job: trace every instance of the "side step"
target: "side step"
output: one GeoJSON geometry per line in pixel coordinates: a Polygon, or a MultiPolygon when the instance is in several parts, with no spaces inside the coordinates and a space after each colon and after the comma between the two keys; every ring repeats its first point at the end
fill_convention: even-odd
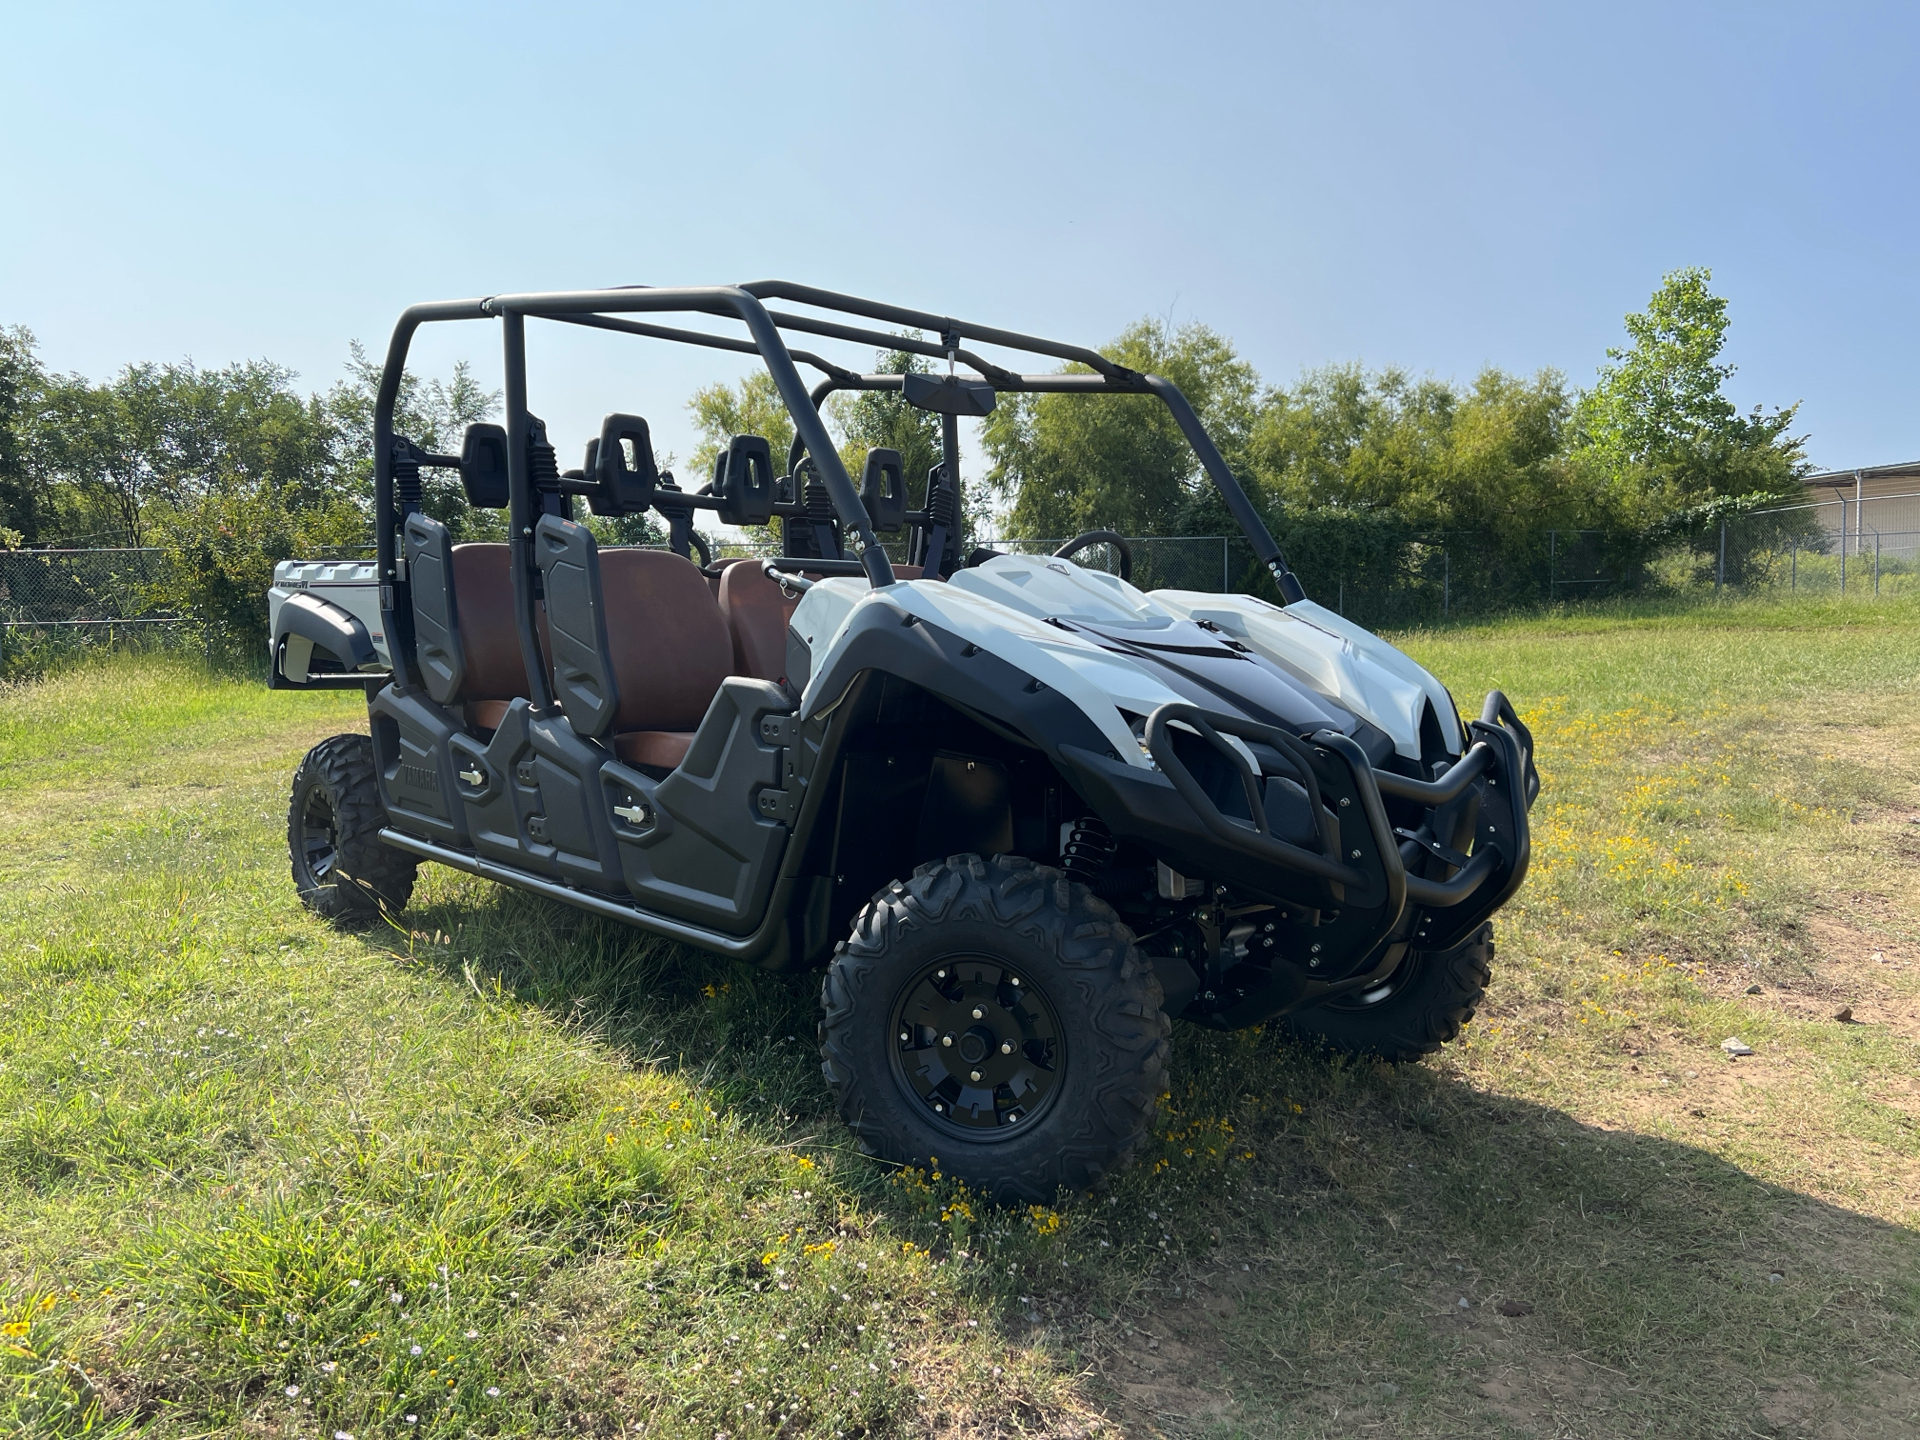
{"type": "MultiPolygon", "coordinates": [[[[456,850],[449,849],[388,827],[378,833],[383,843],[431,861],[525,891],[727,957],[752,962],[763,962],[785,934],[784,926],[764,920],[757,931],[747,936],[731,936],[650,912],[456,850]]],[[[783,913],[787,881],[776,881],[768,917],[783,913]]]]}

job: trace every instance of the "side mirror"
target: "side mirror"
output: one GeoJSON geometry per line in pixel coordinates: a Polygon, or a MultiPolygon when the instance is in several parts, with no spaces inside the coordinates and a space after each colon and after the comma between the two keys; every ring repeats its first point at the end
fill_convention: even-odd
{"type": "Polygon", "coordinates": [[[599,436],[589,477],[598,482],[598,492],[589,496],[589,508],[595,515],[612,516],[642,513],[651,506],[659,475],[651,445],[648,423],[640,416],[616,413],[606,416],[599,436]],[[623,441],[633,445],[633,464],[628,465],[623,441]]]}
{"type": "Polygon", "coordinates": [[[473,423],[466,429],[461,453],[459,473],[469,503],[476,508],[506,508],[509,503],[508,460],[507,436],[504,427],[490,423],[473,423]]]}
{"type": "Polygon", "coordinates": [[[909,373],[902,376],[902,394],[911,406],[936,413],[978,418],[991,414],[996,405],[995,390],[987,381],[963,378],[957,375],[937,376],[919,373],[909,373]]]}
{"type": "Polygon", "coordinates": [[[908,507],[903,475],[903,458],[897,450],[877,447],[867,452],[861,487],[861,499],[876,530],[895,534],[903,528],[908,507]]]}
{"type": "Polygon", "coordinates": [[[734,436],[727,450],[717,458],[712,492],[721,502],[718,513],[724,523],[742,526],[761,526],[769,523],[773,515],[775,488],[769,441],[757,435],[734,436]]]}

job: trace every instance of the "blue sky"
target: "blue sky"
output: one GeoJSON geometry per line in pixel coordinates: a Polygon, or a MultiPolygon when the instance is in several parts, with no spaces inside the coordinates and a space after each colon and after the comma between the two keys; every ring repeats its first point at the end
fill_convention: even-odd
{"type": "MultiPolygon", "coordinates": [[[[0,322],[30,325],[51,365],[103,377],[132,359],[271,357],[319,387],[336,379],[350,338],[380,350],[397,311],[418,299],[619,283],[712,283],[780,275],[1097,344],[1145,313],[1205,322],[1228,334],[1271,382],[1346,359],[1468,380],[1479,367],[1560,368],[1584,384],[1667,269],[1707,264],[1731,306],[1732,395],[1743,405],[1799,402],[1813,460],[1835,468],[1920,457],[1912,394],[1920,309],[1913,83],[1920,15],[1914,7],[1024,4],[890,5],[48,5],[9,0],[0,16],[0,322]]],[[[689,448],[684,400],[694,385],[740,372],[726,357],[566,332],[537,338],[531,397],[569,456],[609,409],[648,414],[664,448],[689,448]]],[[[465,353],[497,375],[497,334],[476,325],[416,350],[429,372],[465,353]]]]}

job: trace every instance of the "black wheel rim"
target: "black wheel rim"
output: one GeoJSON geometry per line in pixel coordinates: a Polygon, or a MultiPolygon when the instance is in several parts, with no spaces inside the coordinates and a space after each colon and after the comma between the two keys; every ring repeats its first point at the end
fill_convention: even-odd
{"type": "Polygon", "coordinates": [[[909,1098],[933,1124],[974,1141],[1010,1138],[1031,1128],[1058,1096],[1068,1059],[1059,1021],[1047,997],[1026,974],[991,956],[962,954],[932,963],[904,987],[891,1018],[895,1078],[909,1098]]]}
{"type": "Polygon", "coordinates": [[[338,858],[337,819],[331,799],[324,787],[316,785],[309,791],[301,812],[301,852],[304,864],[310,878],[315,885],[328,883],[338,858]]]}

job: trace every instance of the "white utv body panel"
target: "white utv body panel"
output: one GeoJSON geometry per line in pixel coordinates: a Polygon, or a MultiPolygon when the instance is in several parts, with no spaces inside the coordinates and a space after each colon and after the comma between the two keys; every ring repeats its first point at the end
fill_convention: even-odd
{"type": "Polygon", "coordinates": [[[860,578],[828,578],[811,586],[796,609],[790,624],[811,649],[813,679],[801,701],[801,713],[809,715],[834,698],[817,693],[843,629],[859,605],[890,604],[977,645],[1065,695],[1092,720],[1128,764],[1153,768],[1124,712],[1143,716],[1180,697],[1142,666],[1089,640],[1046,623],[1052,617],[1151,631],[1181,619],[1208,620],[1264,657],[1386,732],[1400,752],[1418,761],[1421,712],[1431,702],[1451,752],[1461,752],[1461,735],[1452,699],[1435,678],[1380,639],[1307,601],[1282,609],[1249,597],[1166,591],[1147,594],[1114,576],[1049,557],[1003,555],[961,571],[947,582],[916,580],[873,591],[860,578]]]}
{"type": "Polygon", "coordinates": [[[1399,753],[1417,761],[1422,757],[1419,735],[1424,704],[1431,703],[1448,751],[1457,755],[1465,748],[1458,715],[1450,694],[1434,676],[1385,641],[1310,600],[1296,601],[1283,609],[1254,597],[1159,589],[1149,598],[1170,612],[1187,619],[1210,622],[1266,658],[1299,676],[1318,692],[1336,700],[1389,734],[1399,753]]]}
{"type": "Polygon", "coordinates": [[[789,624],[812,650],[812,678],[801,700],[801,714],[810,715],[836,698],[819,693],[837,641],[857,608],[877,604],[888,605],[936,625],[1011,664],[1066,697],[1091,719],[1120,756],[1135,767],[1154,768],[1121,710],[1143,715],[1182,697],[1125,657],[949,582],[910,581],[872,591],[861,578],[839,578],[819,581],[804,595],[789,624]]]}
{"type": "Polygon", "coordinates": [[[379,587],[374,562],[337,562],[288,560],[276,563],[269,599],[269,636],[276,635],[281,607],[295,593],[307,593],[315,599],[333,605],[359,620],[367,631],[380,663],[391,666],[391,656],[381,617],[379,587]]]}

